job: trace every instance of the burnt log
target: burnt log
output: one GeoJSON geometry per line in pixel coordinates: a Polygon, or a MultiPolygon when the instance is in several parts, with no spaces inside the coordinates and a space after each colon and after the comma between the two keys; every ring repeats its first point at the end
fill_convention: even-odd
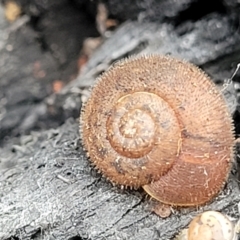
{"type": "MultiPolygon", "coordinates": [[[[182,229],[186,227],[193,216],[207,209],[217,210],[227,214],[236,222],[239,218],[239,206],[240,196],[238,178],[238,166],[235,158],[230,177],[223,190],[211,203],[196,208],[176,208],[170,217],[163,219],[151,212],[152,200],[141,190],[120,189],[110,183],[91,166],[81,145],[78,120],[82,102],[86,99],[89,89],[101,73],[109,68],[112,63],[134,54],[169,54],[188,60],[203,69],[223,91],[234,120],[237,135],[239,131],[239,71],[231,78],[240,60],[240,33],[238,27],[238,15],[239,3],[235,1],[218,1],[214,8],[205,8],[205,1],[183,1],[175,6],[174,1],[152,1],[153,5],[147,5],[148,0],[134,1],[128,9],[124,0],[120,5],[119,1],[105,1],[110,16],[119,19],[119,26],[110,35],[104,37],[102,45],[93,53],[80,73],[76,75],[76,65],[78,54],[74,54],[74,47],[65,52],[64,47],[51,33],[51,29],[59,29],[54,19],[64,21],[64,12],[70,20],[63,30],[67,36],[68,25],[72,25],[70,16],[74,15],[72,22],[76,21],[76,10],[66,6],[70,1],[36,1],[29,2],[18,0],[26,14],[10,26],[4,19],[2,11],[0,25],[0,50],[1,54],[0,69],[0,143],[0,240],[19,239],[109,239],[163,239],[173,239],[182,229]],[[65,86],[59,93],[54,93],[48,89],[53,81],[63,76],[65,80],[65,86]],[[53,46],[58,42],[61,57],[56,56],[56,50],[53,46]],[[57,9],[57,19],[50,15],[57,9]],[[37,10],[37,22],[35,18],[33,4],[37,10]],[[75,79],[70,81],[70,74],[75,74],[75,79]],[[163,9],[160,17],[159,9],[163,9]]],[[[85,24],[92,27],[91,32],[86,32],[83,25],[76,36],[71,29],[69,30],[73,38],[80,36],[79,46],[74,39],[75,52],[80,52],[84,37],[97,36],[94,24],[85,20],[85,24]]],[[[83,4],[76,0],[74,2],[79,9],[84,8],[92,18],[96,12],[97,1],[87,8],[87,1],[83,4]]]]}

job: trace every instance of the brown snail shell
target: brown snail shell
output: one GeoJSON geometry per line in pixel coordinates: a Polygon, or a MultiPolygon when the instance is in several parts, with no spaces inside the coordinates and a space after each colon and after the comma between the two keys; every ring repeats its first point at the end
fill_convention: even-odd
{"type": "Polygon", "coordinates": [[[232,120],[222,95],[209,78],[202,71],[192,64],[167,56],[152,55],[148,56],[133,57],[116,64],[101,76],[92,90],[91,95],[86,104],[82,109],[80,126],[83,144],[92,162],[111,182],[121,185],[137,188],[141,186],[153,197],[166,204],[185,206],[202,204],[210,200],[219,192],[226,180],[231,167],[234,141],[232,120]]]}

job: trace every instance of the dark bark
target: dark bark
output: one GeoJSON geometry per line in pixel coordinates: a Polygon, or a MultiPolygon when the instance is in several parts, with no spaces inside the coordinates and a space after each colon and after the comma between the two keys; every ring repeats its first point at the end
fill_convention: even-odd
{"type": "Polygon", "coordinates": [[[30,136],[20,138],[18,145],[7,146],[1,152],[1,163],[0,194],[1,198],[0,209],[1,214],[0,223],[0,239],[10,239],[10,237],[16,237],[20,239],[70,239],[77,236],[82,239],[169,239],[186,226],[191,218],[197,213],[207,209],[221,210],[234,218],[240,217],[237,208],[240,199],[240,195],[235,176],[231,177],[226,188],[212,203],[197,209],[183,209],[175,210],[174,214],[164,220],[150,212],[150,201],[142,191],[121,190],[113,186],[92,168],[85,156],[79,143],[78,122],[69,119],[65,124],[55,130],[49,130],[45,132],[35,132],[30,136]]]}
{"type": "Polygon", "coordinates": [[[29,16],[25,15],[11,25],[5,21],[3,11],[1,8],[1,22],[0,53],[1,57],[0,68],[0,100],[0,129],[1,133],[0,142],[0,146],[9,136],[17,136],[20,134],[28,134],[31,130],[44,129],[52,127],[56,127],[63,123],[69,117],[74,116],[76,117],[79,111],[79,105],[70,113],[74,115],[62,114],[62,105],[58,105],[59,109],[54,110],[46,105],[46,98],[53,93],[53,85],[55,81],[60,80],[67,85],[69,81],[76,77],[78,71],[77,62],[82,46],[83,41],[86,37],[98,35],[94,21],[90,21],[85,13],[78,11],[71,5],[65,3],[57,6],[44,14],[41,18],[32,20],[29,16]]]}
{"type": "MultiPolygon", "coordinates": [[[[153,5],[147,5],[147,0],[135,1],[127,9],[125,1],[105,1],[110,14],[121,21],[129,19],[129,21],[121,24],[103,44],[96,50],[78,76],[70,83],[71,75],[76,74],[76,64],[84,37],[97,36],[93,19],[97,2],[93,1],[88,7],[88,1],[36,1],[19,0],[29,17],[25,15],[12,25],[7,24],[0,14],[0,135],[0,239],[109,239],[171,239],[182,229],[186,227],[193,216],[207,209],[217,210],[227,214],[235,220],[239,219],[238,205],[240,200],[240,194],[237,179],[238,166],[234,164],[231,175],[223,191],[210,203],[198,208],[178,208],[168,219],[162,219],[151,212],[152,202],[142,190],[122,190],[112,185],[93,169],[81,147],[78,120],[82,99],[99,74],[107,69],[114,62],[130,55],[151,53],[168,54],[182,58],[194,63],[206,71],[221,89],[225,79],[230,79],[240,60],[240,35],[238,27],[238,1],[219,1],[213,10],[207,7],[201,12],[197,6],[204,6],[205,1],[193,1],[185,0],[176,5],[171,1],[152,1],[153,5]],[[53,81],[62,79],[66,85],[60,93],[53,93],[51,88],[53,81]],[[66,45],[67,36],[71,36],[73,45],[66,45]],[[83,7],[85,12],[79,9],[79,17],[76,9],[83,7]],[[162,15],[157,14],[162,8],[162,15]],[[10,37],[4,38],[4,33],[10,37]],[[77,8],[73,8],[73,2],[77,8]]],[[[223,92],[234,117],[237,135],[239,132],[239,71],[223,92]]]]}

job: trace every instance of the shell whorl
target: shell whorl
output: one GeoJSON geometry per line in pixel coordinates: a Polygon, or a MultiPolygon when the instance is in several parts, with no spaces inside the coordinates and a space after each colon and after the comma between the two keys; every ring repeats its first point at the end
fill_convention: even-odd
{"type": "Polygon", "coordinates": [[[83,109],[81,116],[81,127],[83,144],[95,166],[109,179],[115,183],[136,188],[141,186],[153,197],[165,203],[176,205],[196,205],[206,202],[220,190],[226,180],[230,169],[234,142],[232,122],[231,117],[221,94],[216,87],[204,73],[192,64],[170,57],[155,55],[131,58],[116,64],[101,76],[92,90],[91,95],[83,109]]]}
{"type": "Polygon", "coordinates": [[[235,239],[234,236],[234,227],[232,223],[228,218],[228,217],[219,212],[213,211],[207,211],[200,214],[194,218],[191,222],[189,226],[188,233],[188,240],[203,240],[201,239],[208,240],[231,240],[235,239]]]}

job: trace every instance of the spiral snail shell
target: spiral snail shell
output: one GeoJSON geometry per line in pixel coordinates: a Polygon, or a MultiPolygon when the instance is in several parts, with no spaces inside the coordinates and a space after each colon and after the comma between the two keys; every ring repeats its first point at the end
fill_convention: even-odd
{"type": "Polygon", "coordinates": [[[233,225],[229,219],[224,215],[219,212],[213,211],[207,211],[201,214],[200,214],[194,218],[191,222],[189,226],[188,232],[188,236],[187,240],[233,240],[234,236],[234,229],[233,225]]]}
{"type": "Polygon", "coordinates": [[[232,120],[222,95],[209,78],[197,67],[184,61],[167,56],[152,55],[129,58],[116,64],[103,74],[99,78],[92,90],[90,98],[82,109],[80,121],[80,126],[83,144],[93,164],[112,182],[124,186],[129,186],[135,188],[141,187],[154,198],[164,203],[179,206],[188,206],[202,204],[210,200],[220,191],[226,180],[231,167],[234,142],[232,120]]]}
{"type": "Polygon", "coordinates": [[[235,228],[236,228],[235,224],[229,220],[229,218],[225,215],[219,212],[209,210],[211,211],[206,211],[194,217],[190,223],[188,229],[184,229],[180,231],[180,233],[173,239],[176,240],[236,240],[238,235],[235,228]]]}

